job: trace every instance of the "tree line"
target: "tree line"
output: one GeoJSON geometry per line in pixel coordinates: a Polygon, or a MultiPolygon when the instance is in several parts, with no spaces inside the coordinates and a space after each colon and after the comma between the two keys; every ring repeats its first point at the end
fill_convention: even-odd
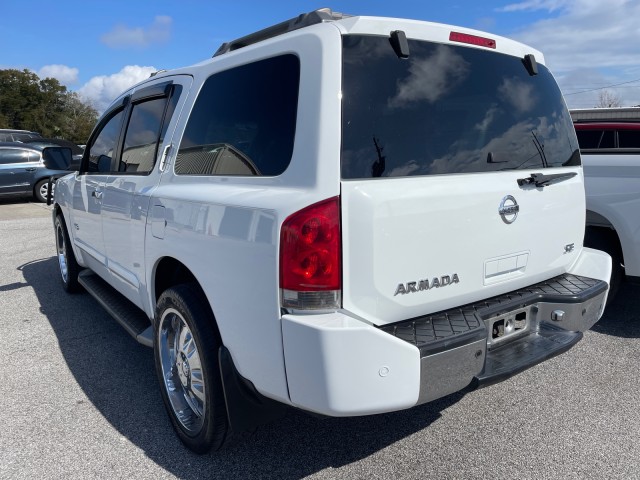
{"type": "Polygon", "coordinates": [[[82,100],[78,94],[69,90],[56,79],[52,78],[39,79],[38,75],[28,70],[5,69],[0,71],[0,128],[19,129],[39,132],[43,137],[52,138],[62,138],[80,144],[85,144],[98,118],[98,113],[90,104],[82,100]]]}

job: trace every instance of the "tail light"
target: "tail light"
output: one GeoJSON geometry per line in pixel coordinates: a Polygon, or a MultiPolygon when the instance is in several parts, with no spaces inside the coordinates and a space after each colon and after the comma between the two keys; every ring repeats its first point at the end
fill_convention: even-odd
{"type": "Polygon", "coordinates": [[[280,243],[280,282],[282,307],[297,309],[332,309],[339,308],[341,303],[341,245],[340,222],[340,197],[334,197],[312,205],[289,216],[282,225],[280,243]]]}

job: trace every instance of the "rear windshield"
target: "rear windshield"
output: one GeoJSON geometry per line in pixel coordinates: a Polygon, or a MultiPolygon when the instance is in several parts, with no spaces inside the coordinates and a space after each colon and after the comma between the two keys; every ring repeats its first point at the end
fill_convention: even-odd
{"type": "Polygon", "coordinates": [[[577,141],[571,118],[555,81],[546,67],[538,64],[538,75],[530,76],[522,59],[482,49],[413,40],[409,40],[410,57],[402,60],[395,54],[388,37],[351,35],[343,37],[343,73],[342,96],[343,105],[341,166],[343,179],[410,176],[478,172],[580,165],[577,141]]]}

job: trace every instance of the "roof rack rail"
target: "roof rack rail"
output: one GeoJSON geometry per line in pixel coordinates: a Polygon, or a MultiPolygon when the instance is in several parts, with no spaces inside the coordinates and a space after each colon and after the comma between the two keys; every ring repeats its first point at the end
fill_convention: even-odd
{"type": "Polygon", "coordinates": [[[259,42],[286,33],[302,28],[328,21],[339,20],[350,16],[338,12],[334,12],[329,8],[323,8],[311,12],[302,14],[294,18],[266,28],[232,41],[223,43],[213,55],[215,57],[259,42]]]}

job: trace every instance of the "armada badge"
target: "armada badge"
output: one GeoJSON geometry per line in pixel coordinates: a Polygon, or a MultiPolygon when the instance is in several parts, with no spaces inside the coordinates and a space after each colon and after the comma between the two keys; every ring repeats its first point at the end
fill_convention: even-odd
{"type": "Polygon", "coordinates": [[[457,283],[459,283],[459,276],[455,273],[450,276],[446,275],[439,277],[434,277],[430,282],[428,279],[398,284],[394,296],[400,294],[404,295],[406,294],[429,290],[433,288],[438,288],[443,287],[457,283]]]}
{"type": "Polygon", "coordinates": [[[519,206],[517,202],[513,196],[507,194],[502,200],[500,204],[498,212],[505,223],[509,224],[513,223],[516,219],[518,215],[519,211],[519,206]]]}

